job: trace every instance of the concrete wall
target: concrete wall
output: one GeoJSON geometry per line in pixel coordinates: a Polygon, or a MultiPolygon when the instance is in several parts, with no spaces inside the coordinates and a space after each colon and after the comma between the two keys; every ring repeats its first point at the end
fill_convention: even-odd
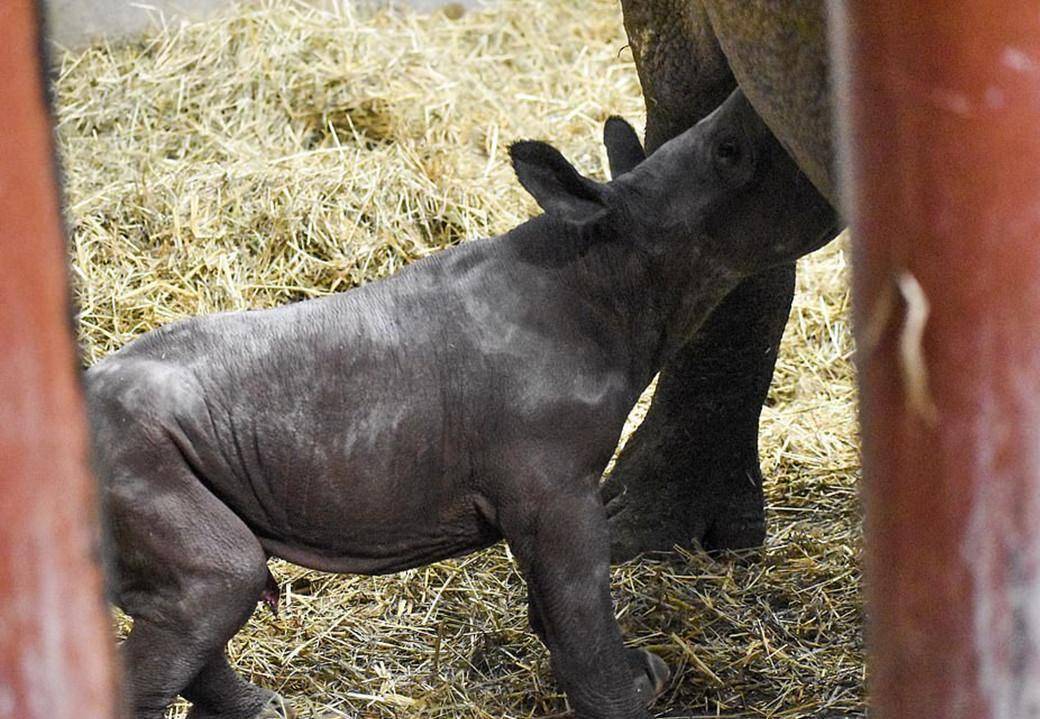
{"type": "MultiPolygon", "coordinates": [[[[44,0],[47,8],[48,36],[61,46],[72,48],[80,47],[100,38],[117,39],[129,37],[166,22],[174,22],[186,19],[198,19],[227,7],[231,0],[44,0]]],[[[345,2],[360,6],[404,6],[427,12],[447,4],[456,4],[471,8],[486,4],[486,0],[314,0],[317,5],[329,5],[345,2]]]]}

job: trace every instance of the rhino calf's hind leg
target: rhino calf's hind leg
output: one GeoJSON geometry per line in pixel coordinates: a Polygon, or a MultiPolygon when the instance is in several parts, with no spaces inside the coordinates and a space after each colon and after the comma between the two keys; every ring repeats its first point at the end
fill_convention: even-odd
{"type": "Polygon", "coordinates": [[[228,665],[223,655],[224,646],[249,618],[269,580],[265,551],[243,522],[200,483],[174,448],[159,446],[157,458],[155,445],[125,443],[123,447],[149,446],[148,456],[137,457],[131,448],[121,457],[102,457],[101,472],[113,538],[118,550],[116,602],[135,622],[121,649],[127,686],[136,719],[161,719],[168,705],[180,694],[199,703],[191,715],[194,719],[251,719],[259,715],[274,694],[244,682],[228,665]]]}

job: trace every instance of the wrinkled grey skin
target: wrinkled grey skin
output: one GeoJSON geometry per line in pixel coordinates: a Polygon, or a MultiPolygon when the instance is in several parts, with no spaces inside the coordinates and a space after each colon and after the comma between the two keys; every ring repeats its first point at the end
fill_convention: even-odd
{"type": "Polygon", "coordinates": [[[630,409],[657,369],[685,343],[716,304],[745,277],[813,249],[827,238],[834,215],[737,92],[717,112],[646,159],[632,129],[615,118],[604,131],[616,179],[606,185],[581,177],[550,145],[520,142],[510,150],[518,177],[547,213],[500,237],[474,241],[417,262],[394,276],[349,292],[269,310],[217,314],[178,322],[142,336],[88,370],[86,384],[97,466],[115,550],[114,599],[135,621],[122,650],[136,719],[158,719],[178,693],[194,702],[191,719],[272,716],[271,693],[244,682],[228,667],[223,650],[262,597],[271,598],[269,555],[323,571],[374,574],[398,571],[508,541],[528,583],[531,625],[548,647],[557,676],[579,718],[641,717],[668,676],[663,662],[643,650],[626,649],[613,613],[609,587],[609,533],[598,484],[630,409]],[[781,235],[798,241],[763,244],[757,238],[784,218],[757,211],[765,194],[816,219],[816,234],[781,235]]]}
{"type": "MultiPolygon", "coordinates": [[[[765,536],[765,520],[757,442],[760,409],[766,397],[794,289],[794,266],[778,266],[747,279],[722,301],[695,336],[663,369],[648,417],[627,446],[603,489],[609,508],[614,560],[695,541],[712,550],[758,546],[765,536]]],[[[625,24],[648,107],[646,143],[649,153],[690,127],[716,107],[738,84],[753,106],[825,197],[834,202],[836,183],[831,134],[824,8],[822,0],[622,0],[625,24]]],[[[795,241],[790,234],[814,231],[812,216],[799,223],[800,206],[783,206],[783,198],[762,196],[763,212],[784,212],[785,221],[763,229],[759,240],[765,244],[795,241]]]]}

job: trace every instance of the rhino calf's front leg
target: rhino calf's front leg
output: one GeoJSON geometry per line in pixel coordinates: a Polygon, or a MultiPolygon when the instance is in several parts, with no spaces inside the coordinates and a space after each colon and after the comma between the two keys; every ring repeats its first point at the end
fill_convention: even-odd
{"type": "Polygon", "coordinates": [[[645,707],[663,691],[669,674],[664,661],[644,650],[626,648],[614,614],[609,585],[609,534],[605,512],[592,478],[583,484],[582,490],[549,495],[544,502],[516,517],[503,517],[506,537],[528,582],[531,626],[550,650],[553,669],[579,719],[639,719],[650,716],[645,707]]]}

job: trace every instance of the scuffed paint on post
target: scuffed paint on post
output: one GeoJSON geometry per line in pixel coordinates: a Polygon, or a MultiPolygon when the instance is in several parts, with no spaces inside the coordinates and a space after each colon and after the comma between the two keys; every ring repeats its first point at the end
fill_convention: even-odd
{"type": "Polygon", "coordinates": [[[885,0],[834,2],[830,6],[844,172],[844,203],[854,236],[854,285],[863,424],[872,705],[878,719],[1007,719],[1040,716],[1040,4],[1024,0],[965,2],[885,0]]]}
{"type": "Polygon", "coordinates": [[[0,706],[0,719],[110,719],[115,716],[115,675],[112,665],[113,647],[98,568],[96,519],[93,487],[86,468],[86,437],[70,322],[63,239],[49,123],[38,50],[36,5],[29,0],[6,0],[0,4],[0,356],[0,706]]]}

